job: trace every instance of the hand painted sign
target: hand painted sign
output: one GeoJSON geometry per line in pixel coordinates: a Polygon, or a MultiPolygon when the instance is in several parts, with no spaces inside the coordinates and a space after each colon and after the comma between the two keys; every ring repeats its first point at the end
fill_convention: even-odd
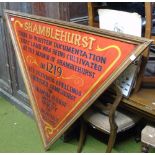
{"type": "Polygon", "coordinates": [[[97,98],[125,69],[150,43],[150,40],[118,34],[109,31],[105,31],[89,27],[51,19],[5,10],[5,15],[17,57],[22,73],[27,90],[36,119],[39,128],[41,133],[44,145],[46,149],[60,137],[68,128],[97,98]]]}

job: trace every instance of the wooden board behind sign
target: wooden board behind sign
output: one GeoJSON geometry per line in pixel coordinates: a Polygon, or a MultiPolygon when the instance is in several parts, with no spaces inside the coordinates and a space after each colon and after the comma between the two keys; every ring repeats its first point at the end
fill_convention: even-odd
{"type": "Polygon", "coordinates": [[[131,59],[136,57],[150,44],[150,40],[124,35],[114,33],[109,31],[105,31],[85,26],[64,22],[58,20],[48,19],[43,17],[35,16],[7,10],[5,10],[5,15],[17,57],[22,73],[27,90],[40,132],[46,149],[60,137],[67,129],[97,98],[125,69],[133,60],[131,59]]]}

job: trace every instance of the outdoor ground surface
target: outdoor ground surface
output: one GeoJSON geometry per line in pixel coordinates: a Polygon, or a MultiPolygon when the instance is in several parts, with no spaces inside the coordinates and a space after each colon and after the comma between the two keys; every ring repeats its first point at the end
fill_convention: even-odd
{"type": "MultiPolygon", "coordinates": [[[[0,151],[1,153],[8,152],[6,153],[15,152],[21,152],[26,153],[33,152],[31,153],[37,152],[35,153],[45,152],[44,147],[43,149],[42,141],[40,137],[38,129],[34,120],[26,115],[20,111],[13,105],[8,102],[4,98],[0,97],[0,151]]],[[[119,140],[116,144],[114,147],[112,152],[120,152],[127,153],[132,152],[132,153],[136,152],[140,152],[140,142],[136,143],[132,134],[126,134],[123,139],[124,140],[119,140]]],[[[102,141],[101,141],[97,138],[90,132],[90,134],[88,134],[86,142],[82,152],[91,153],[98,153],[105,152],[107,144],[106,142],[102,141]]],[[[75,153],[77,149],[77,145],[78,143],[77,138],[74,138],[65,144],[62,140],[63,139],[59,139],[55,144],[51,146],[50,150],[46,152],[57,153],[61,153],[66,152],[75,153]]],[[[155,150],[151,150],[151,152],[155,152],[155,150]]],[[[102,134],[102,135],[104,139],[104,134],[102,134]]]]}

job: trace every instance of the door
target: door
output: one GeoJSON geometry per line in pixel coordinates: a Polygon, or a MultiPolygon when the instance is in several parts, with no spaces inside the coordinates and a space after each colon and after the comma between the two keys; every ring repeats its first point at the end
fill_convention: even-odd
{"type": "Polygon", "coordinates": [[[7,39],[5,31],[5,27],[6,27],[3,16],[3,10],[6,6],[5,3],[0,3],[0,89],[7,93],[12,94],[12,90],[11,86],[12,84],[10,74],[10,66],[8,57],[9,53],[8,53],[6,41],[7,39]]]}

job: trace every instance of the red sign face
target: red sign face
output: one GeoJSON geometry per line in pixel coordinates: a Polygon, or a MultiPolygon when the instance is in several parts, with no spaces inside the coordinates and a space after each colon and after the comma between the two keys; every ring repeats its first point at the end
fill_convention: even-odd
{"type": "MultiPolygon", "coordinates": [[[[42,20],[33,19],[15,15],[10,13],[7,17],[13,40],[17,46],[16,52],[18,60],[22,67],[23,71],[23,76],[28,86],[27,87],[32,102],[32,106],[41,132],[45,147],[47,147],[62,135],[65,130],[83,113],[85,109],[91,105],[95,98],[101,94],[116,78],[123,70],[123,66],[127,61],[132,62],[129,58],[133,55],[136,56],[134,52],[139,45],[132,42],[114,39],[91,33],[88,31],[82,31],[78,29],[64,25],[42,21],[42,20]]],[[[143,50],[136,52],[139,54],[143,50]]]]}

